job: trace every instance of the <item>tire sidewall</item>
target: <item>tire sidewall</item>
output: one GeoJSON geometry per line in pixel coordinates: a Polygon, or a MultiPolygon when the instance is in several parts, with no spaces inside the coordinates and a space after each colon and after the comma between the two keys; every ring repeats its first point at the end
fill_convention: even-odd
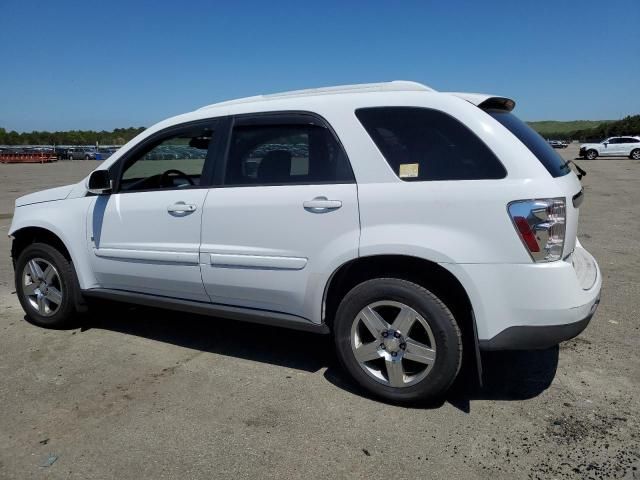
{"type": "Polygon", "coordinates": [[[586,152],[586,156],[585,158],[592,160],[593,160],[599,156],[595,150],[589,150],[586,152]]]}
{"type": "Polygon", "coordinates": [[[451,313],[443,303],[429,291],[413,283],[401,279],[386,278],[366,281],[355,287],[344,297],[337,311],[334,324],[334,338],[339,358],[343,366],[359,384],[379,397],[396,402],[413,402],[436,398],[442,395],[455,379],[461,365],[462,343],[459,329],[451,313]],[[418,312],[428,323],[433,333],[436,345],[436,361],[428,375],[420,382],[409,387],[397,388],[387,386],[378,382],[365,373],[353,355],[351,347],[351,330],[353,322],[360,311],[369,304],[384,300],[389,300],[404,303],[418,312]]]}
{"type": "Polygon", "coordinates": [[[25,248],[16,261],[15,272],[15,281],[16,293],[29,321],[39,326],[50,328],[63,328],[69,325],[75,311],[75,286],[70,263],[58,250],[46,244],[35,243],[25,248]],[[62,303],[54,315],[50,316],[40,315],[29,303],[24,293],[22,273],[27,262],[34,258],[41,258],[53,264],[57,271],[61,285],[63,297],[62,303]]]}

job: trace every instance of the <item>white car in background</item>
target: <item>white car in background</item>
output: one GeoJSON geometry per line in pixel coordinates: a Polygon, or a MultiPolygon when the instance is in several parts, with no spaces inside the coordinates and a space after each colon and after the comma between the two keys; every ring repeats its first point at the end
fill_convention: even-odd
{"type": "MultiPolygon", "coordinates": [[[[158,123],[121,148],[80,183],[19,197],[10,229],[17,295],[30,321],[46,328],[65,328],[93,297],[210,315],[211,321],[244,320],[332,335],[341,364],[363,388],[387,400],[406,403],[441,396],[457,377],[463,357],[480,361],[479,350],[547,348],[579,334],[588,324],[598,306],[602,277],[596,262],[577,240],[579,208],[584,196],[580,180],[544,139],[511,113],[514,101],[495,95],[439,92],[414,82],[391,82],[265,95],[211,105],[158,123]]],[[[241,335],[219,341],[243,342],[241,335]]]]}
{"type": "Polygon", "coordinates": [[[581,157],[592,160],[600,156],[622,156],[637,160],[640,160],[640,136],[619,136],[617,137],[611,137],[599,143],[588,143],[580,145],[579,156],[581,157]]]}

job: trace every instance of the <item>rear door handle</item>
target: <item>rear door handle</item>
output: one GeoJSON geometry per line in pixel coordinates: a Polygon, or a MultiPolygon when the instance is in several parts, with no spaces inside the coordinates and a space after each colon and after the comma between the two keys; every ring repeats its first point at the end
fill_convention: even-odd
{"type": "Polygon", "coordinates": [[[319,213],[339,209],[342,205],[342,201],[338,200],[330,200],[326,198],[328,197],[321,196],[308,201],[304,201],[303,204],[304,209],[312,212],[319,213]]]}
{"type": "Polygon", "coordinates": [[[176,203],[167,207],[167,211],[170,213],[185,213],[194,212],[198,207],[194,204],[186,204],[183,202],[176,202],[176,203]]]}

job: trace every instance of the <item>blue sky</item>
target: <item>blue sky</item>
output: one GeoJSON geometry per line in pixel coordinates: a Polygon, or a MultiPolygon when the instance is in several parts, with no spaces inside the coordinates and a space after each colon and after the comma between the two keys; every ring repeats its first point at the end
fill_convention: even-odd
{"type": "Polygon", "coordinates": [[[2,15],[0,34],[0,126],[10,130],[105,129],[152,124],[164,118],[221,100],[263,93],[330,85],[403,79],[423,82],[439,90],[491,92],[517,99],[516,113],[526,120],[612,119],[640,112],[640,0],[528,1],[381,1],[216,2],[212,1],[46,1],[0,0],[2,15]]]}

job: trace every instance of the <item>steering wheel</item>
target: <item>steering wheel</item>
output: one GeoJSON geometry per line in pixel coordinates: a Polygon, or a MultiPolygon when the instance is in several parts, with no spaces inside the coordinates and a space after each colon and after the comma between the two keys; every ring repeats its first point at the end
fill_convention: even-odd
{"type": "Polygon", "coordinates": [[[174,186],[173,178],[181,178],[187,181],[191,186],[195,185],[192,178],[191,178],[185,173],[179,170],[175,169],[171,169],[162,173],[160,180],[161,186],[174,186]],[[170,176],[174,177],[170,179],[170,176]]]}

